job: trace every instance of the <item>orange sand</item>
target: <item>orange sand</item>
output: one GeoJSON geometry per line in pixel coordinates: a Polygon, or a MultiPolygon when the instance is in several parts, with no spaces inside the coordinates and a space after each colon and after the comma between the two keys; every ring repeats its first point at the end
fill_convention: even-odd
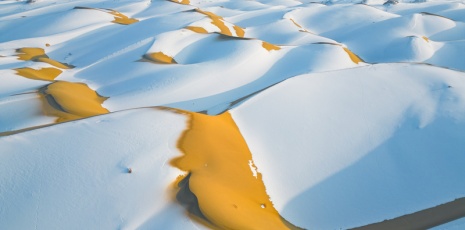
{"type": "Polygon", "coordinates": [[[138,22],[139,20],[134,18],[130,18],[123,14],[119,12],[112,10],[109,13],[113,15],[114,16],[114,20],[112,22],[124,25],[129,25],[138,22]]]}
{"type": "Polygon", "coordinates": [[[344,50],[349,56],[352,61],[357,64],[361,62],[365,62],[363,60],[347,48],[345,47],[343,47],[344,50]]]}
{"type": "MultiPolygon", "coordinates": [[[[212,21],[211,23],[217,27],[219,30],[220,28],[220,33],[225,35],[232,36],[233,36],[231,31],[230,30],[226,25],[223,18],[211,12],[205,11],[203,11],[197,8],[196,11],[209,17],[212,21]]],[[[244,37],[245,32],[244,29],[236,25],[233,26],[233,27],[236,33],[237,37],[244,37]]]]}
{"type": "Polygon", "coordinates": [[[17,54],[19,60],[25,60],[23,61],[33,60],[39,58],[48,58],[48,57],[45,53],[45,52],[42,48],[38,48],[24,47],[26,48],[21,48],[16,50],[17,54]]]}
{"type": "Polygon", "coordinates": [[[276,50],[280,50],[281,48],[279,46],[275,45],[272,44],[264,41],[262,41],[262,47],[269,51],[276,50]]]}
{"type": "Polygon", "coordinates": [[[190,4],[190,0],[171,0],[171,1],[182,4],[186,5],[190,4]]]}
{"type": "Polygon", "coordinates": [[[86,84],[58,81],[47,86],[43,92],[44,105],[45,114],[58,117],[57,122],[62,122],[87,117],[108,113],[109,111],[101,106],[102,104],[107,98],[101,96],[91,89],[86,84]]]}
{"type": "Polygon", "coordinates": [[[176,64],[177,62],[171,57],[167,55],[162,52],[157,52],[153,53],[145,54],[144,57],[145,58],[151,61],[159,63],[170,64],[176,64]]]}
{"type": "Polygon", "coordinates": [[[244,29],[236,25],[233,26],[233,27],[235,31],[237,36],[240,37],[244,37],[245,33],[244,29]]]}
{"type": "Polygon", "coordinates": [[[139,22],[139,20],[134,18],[130,18],[127,16],[117,11],[110,9],[103,9],[88,7],[75,7],[75,9],[88,9],[101,11],[107,13],[108,13],[114,16],[114,20],[111,22],[124,25],[129,25],[134,23],[139,22]]]}
{"type": "Polygon", "coordinates": [[[297,27],[302,28],[304,28],[302,26],[292,19],[290,19],[297,27]]]}
{"type": "Polygon", "coordinates": [[[188,29],[192,31],[197,33],[208,34],[208,31],[205,29],[201,27],[191,26],[187,26],[186,29],[188,29]]]}
{"type": "Polygon", "coordinates": [[[293,23],[295,25],[302,30],[299,31],[302,32],[306,32],[311,33],[311,32],[304,28],[302,26],[292,19],[290,19],[293,23]]]}
{"type": "Polygon", "coordinates": [[[244,139],[229,112],[214,116],[210,116],[192,112],[181,112],[190,117],[189,126],[178,142],[178,146],[185,155],[173,160],[172,164],[181,170],[190,172],[189,187],[196,197],[202,214],[212,223],[222,229],[291,229],[295,227],[283,220],[269,199],[260,173],[253,173],[251,168],[256,168],[252,161],[252,156],[244,139]]]}
{"type": "Polygon", "coordinates": [[[49,58],[45,53],[44,49],[40,48],[26,47],[25,48],[21,48],[16,50],[17,54],[19,60],[29,61],[42,62],[47,63],[58,68],[65,69],[69,69],[75,67],[73,66],[59,62],[49,58]]]}
{"type": "Polygon", "coordinates": [[[52,67],[48,68],[42,68],[37,70],[27,67],[26,68],[22,68],[14,69],[18,72],[16,74],[30,79],[47,81],[51,81],[55,80],[56,77],[62,73],[62,70],[57,69],[52,67]]]}

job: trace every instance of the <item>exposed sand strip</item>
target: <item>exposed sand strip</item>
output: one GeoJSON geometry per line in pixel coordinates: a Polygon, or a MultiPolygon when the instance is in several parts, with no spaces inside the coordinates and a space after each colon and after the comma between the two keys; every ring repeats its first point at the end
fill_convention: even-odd
{"type": "Polygon", "coordinates": [[[203,27],[191,26],[187,26],[186,29],[188,29],[194,32],[204,34],[208,34],[209,32],[205,29],[203,27]]]}
{"type": "Polygon", "coordinates": [[[276,50],[280,50],[281,48],[279,46],[275,45],[272,44],[264,41],[262,43],[262,47],[269,51],[276,50]]]}
{"type": "Polygon", "coordinates": [[[188,5],[190,4],[190,0],[170,0],[173,2],[181,4],[188,5]]]}
{"type": "Polygon", "coordinates": [[[138,22],[139,22],[139,20],[134,18],[130,18],[127,16],[117,11],[110,9],[105,9],[86,7],[76,7],[73,9],[86,9],[102,11],[103,12],[108,13],[114,16],[114,20],[112,22],[117,24],[128,25],[138,22]]]}
{"type": "Polygon", "coordinates": [[[177,64],[177,63],[174,59],[174,58],[167,55],[162,52],[156,52],[152,53],[146,54],[142,58],[151,62],[166,64],[177,64]]]}
{"type": "Polygon", "coordinates": [[[263,183],[261,174],[257,172],[252,160],[252,156],[245,141],[231,116],[228,112],[215,116],[210,116],[193,112],[181,111],[191,119],[188,128],[183,134],[179,141],[178,146],[185,155],[173,160],[171,164],[184,171],[190,172],[189,188],[198,200],[198,205],[203,216],[214,225],[222,229],[299,229],[281,218],[279,214],[270,201],[263,183]]]}
{"type": "Polygon", "coordinates": [[[343,47],[344,50],[349,56],[352,61],[357,64],[361,62],[364,62],[360,57],[352,52],[352,51],[345,47],[343,47]]]}
{"type": "Polygon", "coordinates": [[[49,58],[45,53],[44,49],[40,48],[28,47],[24,47],[26,48],[21,48],[16,50],[19,61],[20,60],[28,61],[41,62],[47,63],[55,67],[63,69],[69,69],[74,68],[74,66],[64,63],[59,62],[55,60],[49,58]]]}
{"type": "Polygon", "coordinates": [[[55,68],[51,67],[38,69],[34,69],[27,67],[23,68],[14,69],[18,72],[16,74],[27,78],[35,80],[52,81],[62,73],[62,70],[55,68]]]}
{"type": "MultiPolygon", "coordinates": [[[[226,35],[230,36],[234,36],[222,17],[215,14],[211,12],[205,11],[198,9],[198,8],[194,10],[199,13],[203,14],[210,18],[212,21],[211,23],[217,27],[220,31],[220,33],[226,35]]],[[[237,37],[244,37],[245,33],[244,29],[236,25],[233,25],[233,28],[237,37]]]]}
{"type": "Polygon", "coordinates": [[[421,211],[406,215],[393,219],[360,227],[353,229],[360,230],[390,230],[394,229],[399,230],[405,230],[426,229],[441,225],[455,220],[461,218],[465,217],[465,198],[461,198],[453,201],[430,208],[421,211]]]}
{"type": "Polygon", "coordinates": [[[102,104],[107,98],[101,96],[91,89],[86,84],[80,83],[74,83],[61,81],[57,81],[45,87],[40,91],[43,97],[44,105],[44,114],[58,117],[56,122],[62,122],[87,117],[108,113],[109,111],[101,106],[102,104]]]}
{"type": "Polygon", "coordinates": [[[299,28],[301,29],[298,31],[302,32],[305,32],[313,34],[313,33],[309,31],[296,22],[294,19],[290,18],[291,22],[299,28]]]}

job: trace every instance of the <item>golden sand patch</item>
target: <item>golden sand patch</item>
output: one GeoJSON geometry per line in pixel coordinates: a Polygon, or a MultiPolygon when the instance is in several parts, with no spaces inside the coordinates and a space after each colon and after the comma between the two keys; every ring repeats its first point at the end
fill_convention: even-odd
{"type": "Polygon", "coordinates": [[[208,34],[208,31],[202,27],[192,26],[188,26],[185,28],[194,32],[204,34],[208,34]]]}
{"type": "Polygon", "coordinates": [[[51,67],[38,69],[34,69],[27,67],[25,68],[19,68],[15,69],[17,73],[16,74],[30,79],[48,81],[52,81],[62,73],[62,70],[55,68],[51,67]]]}
{"type": "Polygon", "coordinates": [[[167,64],[177,64],[173,57],[167,55],[162,52],[155,52],[153,53],[145,54],[144,57],[146,59],[153,62],[167,64]]]}
{"type": "Polygon", "coordinates": [[[293,23],[294,24],[298,27],[303,29],[303,27],[294,20],[292,19],[290,19],[293,23]]]}
{"type": "Polygon", "coordinates": [[[103,12],[108,13],[114,16],[114,20],[111,22],[124,25],[129,25],[134,23],[139,22],[139,20],[134,18],[130,18],[127,16],[117,11],[110,9],[106,9],[87,7],[78,7],[80,6],[73,8],[75,9],[86,9],[102,11],[103,12]]]}
{"type": "Polygon", "coordinates": [[[28,47],[24,47],[26,48],[21,48],[16,50],[19,61],[20,60],[28,61],[41,62],[47,63],[58,68],[65,69],[75,68],[74,67],[74,66],[59,62],[55,60],[49,58],[45,53],[44,49],[40,48],[28,47]]]}
{"type": "Polygon", "coordinates": [[[185,154],[175,159],[170,163],[181,170],[190,172],[189,177],[189,188],[198,200],[198,205],[201,212],[207,220],[220,229],[291,229],[296,228],[282,218],[269,200],[261,175],[253,163],[251,153],[239,130],[229,112],[216,116],[212,116],[191,112],[181,111],[189,117],[189,124],[178,143],[178,147],[185,154]]]}
{"type": "MultiPolygon", "coordinates": [[[[202,10],[197,8],[197,9],[194,10],[197,12],[203,14],[209,17],[212,21],[211,23],[219,29],[221,34],[223,34],[229,36],[233,36],[232,32],[231,31],[228,26],[227,27],[224,20],[222,17],[215,14],[211,12],[206,11],[202,11],[202,10]]],[[[233,25],[233,28],[235,32],[237,37],[244,37],[245,33],[244,29],[236,25],[233,25]]]]}
{"type": "Polygon", "coordinates": [[[98,115],[110,112],[107,109],[103,108],[102,104],[107,98],[100,96],[93,90],[83,83],[77,83],[58,81],[47,86],[43,89],[41,91],[44,107],[44,114],[58,117],[57,122],[61,122],[98,115]]]}
{"type": "Polygon", "coordinates": [[[45,53],[45,52],[42,48],[24,47],[26,48],[21,48],[16,50],[17,53],[19,53],[15,56],[18,56],[18,60],[23,60],[25,61],[32,60],[40,58],[48,58],[48,57],[45,53]]]}
{"type": "Polygon", "coordinates": [[[280,50],[281,48],[279,46],[263,41],[262,42],[262,47],[269,51],[276,50],[280,50]]]}
{"type": "Polygon", "coordinates": [[[356,64],[361,63],[359,62],[364,62],[363,60],[347,48],[345,47],[343,47],[344,51],[348,54],[351,60],[356,64]]]}
{"type": "Polygon", "coordinates": [[[233,26],[233,27],[236,33],[237,37],[244,37],[245,33],[244,29],[236,25],[233,26]]]}
{"type": "Polygon", "coordinates": [[[170,1],[174,2],[186,5],[190,4],[190,0],[172,0],[170,1]]]}
{"type": "Polygon", "coordinates": [[[301,29],[300,32],[304,32],[311,33],[311,32],[304,28],[294,20],[291,18],[290,19],[292,23],[293,21],[293,24],[297,26],[297,27],[301,29]]]}

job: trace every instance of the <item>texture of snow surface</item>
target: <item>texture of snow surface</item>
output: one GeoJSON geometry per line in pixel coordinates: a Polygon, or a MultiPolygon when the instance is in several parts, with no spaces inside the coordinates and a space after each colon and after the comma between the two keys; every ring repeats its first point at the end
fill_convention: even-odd
{"type": "Polygon", "coordinates": [[[465,80],[463,73],[424,65],[390,64],[380,64],[370,66],[332,72],[303,75],[288,80],[254,97],[232,111],[235,120],[254,154],[254,161],[261,173],[271,198],[281,215],[297,225],[322,229],[350,228],[393,218],[437,205],[465,196],[464,170],[465,128],[465,80]]]}

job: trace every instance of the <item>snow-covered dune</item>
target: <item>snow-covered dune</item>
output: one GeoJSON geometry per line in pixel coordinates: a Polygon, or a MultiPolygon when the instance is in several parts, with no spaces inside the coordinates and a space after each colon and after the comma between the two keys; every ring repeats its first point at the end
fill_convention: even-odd
{"type": "MultiPolygon", "coordinates": [[[[462,0],[441,1],[330,0],[326,1],[294,0],[229,0],[215,1],[193,0],[84,0],[68,1],[46,0],[0,0],[0,229],[203,229],[207,228],[230,229],[343,229],[363,226],[414,213],[464,197],[465,131],[465,4],[462,0]]],[[[464,216],[447,217],[433,225],[438,225],[464,216]]],[[[445,226],[461,226],[463,221],[458,220],[445,226]]]]}
{"type": "Polygon", "coordinates": [[[371,66],[325,73],[302,75],[288,80],[265,91],[231,111],[251,150],[256,164],[261,172],[271,198],[281,215],[297,225],[325,229],[348,228],[392,218],[434,206],[465,195],[465,186],[462,182],[465,172],[462,166],[465,162],[465,132],[465,80],[463,73],[424,65],[390,64],[379,64],[371,66]]]}
{"type": "Polygon", "coordinates": [[[140,109],[131,111],[116,113],[57,125],[1,138],[0,192],[1,196],[0,229],[80,229],[84,227],[92,229],[151,229],[155,228],[172,229],[186,229],[193,228],[197,225],[184,216],[182,207],[171,203],[174,198],[174,190],[171,184],[181,172],[168,164],[171,159],[181,154],[176,147],[178,135],[184,128],[185,118],[180,115],[154,109],[140,109]],[[128,169],[132,169],[132,173],[128,175],[128,169]]]}

